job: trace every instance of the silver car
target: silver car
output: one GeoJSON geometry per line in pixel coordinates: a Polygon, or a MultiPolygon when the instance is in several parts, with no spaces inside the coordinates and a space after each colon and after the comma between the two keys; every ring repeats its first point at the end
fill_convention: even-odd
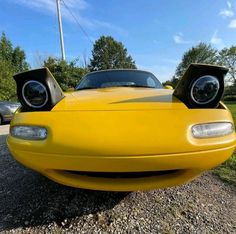
{"type": "Polygon", "coordinates": [[[12,102],[4,101],[0,101],[0,125],[4,122],[10,122],[12,118],[14,113],[20,106],[20,105],[21,104],[12,102]]]}

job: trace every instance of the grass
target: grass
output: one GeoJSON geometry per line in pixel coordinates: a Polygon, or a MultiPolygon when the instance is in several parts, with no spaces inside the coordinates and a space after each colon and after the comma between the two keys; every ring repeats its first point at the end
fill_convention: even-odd
{"type": "MultiPolygon", "coordinates": [[[[214,174],[218,175],[221,179],[230,183],[236,185],[236,151],[228,160],[213,170],[214,174]]],[[[235,125],[236,123],[236,102],[225,102],[225,103],[230,110],[232,114],[234,121],[235,125]]]]}
{"type": "Polygon", "coordinates": [[[236,123],[236,101],[232,102],[233,101],[227,101],[229,102],[224,102],[230,110],[232,114],[234,121],[235,125],[236,123]]]}

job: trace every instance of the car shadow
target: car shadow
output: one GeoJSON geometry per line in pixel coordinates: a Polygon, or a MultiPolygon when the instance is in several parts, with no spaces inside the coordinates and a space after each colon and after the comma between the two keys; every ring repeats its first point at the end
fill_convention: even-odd
{"type": "Polygon", "coordinates": [[[56,222],[58,226],[65,225],[62,221],[89,214],[95,214],[99,212],[111,209],[123,199],[128,193],[110,192],[103,192],[78,189],[63,186],[53,182],[37,173],[30,170],[22,166],[15,161],[10,154],[5,143],[6,135],[2,135],[0,138],[0,232],[9,230],[20,227],[29,227],[47,224],[54,222],[56,222]]]}

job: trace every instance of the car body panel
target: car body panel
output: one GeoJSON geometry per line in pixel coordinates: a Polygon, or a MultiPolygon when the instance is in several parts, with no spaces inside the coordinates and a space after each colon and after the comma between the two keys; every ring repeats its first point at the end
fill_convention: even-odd
{"type": "Polygon", "coordinates": [[[123,157],[119,156],[98,156],[88,156],[84,155],[78,156],[74,155],[54,154],[45,154],[34,152],[15,150],[11,150],[12,153],[18,161],[31,168],[43,174],[53,180],[62,184],[76,187],[101,190],[124,191],[143,190],[167,187],[176,185],[187,182],[204,171],[218,165],[227,159],[234,151],[234,146],[215,150],[175,154],[169,154],[145,156],[139,156],[141,155],[123,157]],[[176,173],[170,174],[137,178],[98,178],[70,173],[67,171],[96,172],[134,172],[176,170],[176,173]]]}
{"type": "Polygon", "coordinates": [[[92,111],[40,112],[28,112],[16,114],[11,125],[28,125],[43,126],[48,129],[48,138],[43,141],[33,141],[9,138],[12,146],[16,149],[44,153],[80,155],[88,155],[105,156],[114,155],[118,156],[137,155],[148,155],[165,154],[200,151],[228,147],[235,143],[235,133],[223,137],[204,139],[196,139],[191,136],[191,125],[202,123],[208,123],[210,118],[211,122],[232,121],[231,113],[223,109],[206,110],[208,109],[194,110],[185,109],[187,110],[170,110],[114,111],[92,111]]]}
{"type": "Polygon", "coordinates": [[[84,90],[80,90],[76,92],[66,94],[66,98],[62,100],[54,107],[52,111],[67,111],[90,110],[120,110],[118,111],[127,110],[147,110],[154,109],[158,110],[163,109],[188,109],[185,105],[175,97],[172,94],[173,90],[162,89],[146,88],[116,87],[111,88],[105,88],[84,90]]]}

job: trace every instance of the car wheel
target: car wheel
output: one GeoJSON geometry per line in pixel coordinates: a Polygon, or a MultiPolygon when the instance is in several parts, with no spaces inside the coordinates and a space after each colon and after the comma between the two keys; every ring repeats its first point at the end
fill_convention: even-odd
{"type": "Polygon", "coordinates": [[[0,118],[0,125],[2,125],[3,119],[1,115],[0,118]]]}

